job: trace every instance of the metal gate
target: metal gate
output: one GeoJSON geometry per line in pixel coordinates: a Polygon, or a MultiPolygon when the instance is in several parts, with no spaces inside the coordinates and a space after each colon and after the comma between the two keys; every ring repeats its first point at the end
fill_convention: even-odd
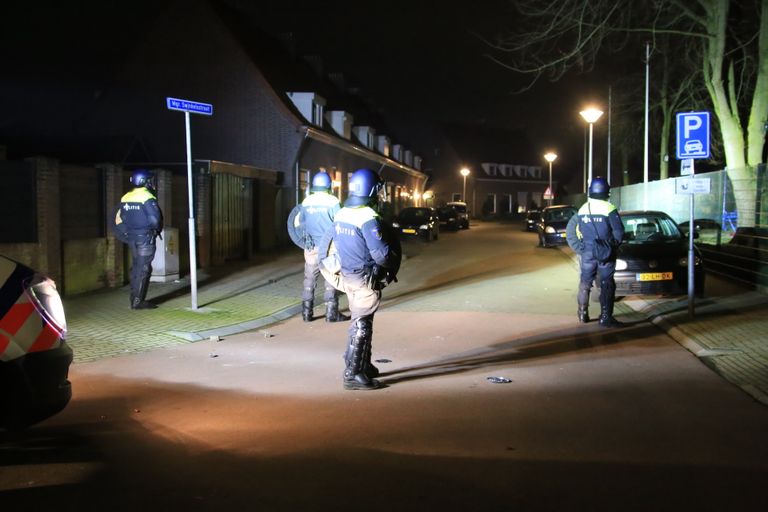
{"type": "Polygon", "coordinates": [[[220,264],[229,260],[248,259],[252,224],[253,179],[222,173],[214,173],[212,177],[212,245],[211,250],[213,264],[220,264]]]}

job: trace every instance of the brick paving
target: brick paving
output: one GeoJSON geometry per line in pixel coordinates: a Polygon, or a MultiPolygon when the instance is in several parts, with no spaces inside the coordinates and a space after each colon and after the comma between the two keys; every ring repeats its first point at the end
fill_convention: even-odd
{"type": "MultiPolygon", "coordinates": [[[[64,300],[69,330],[68,341],[74,350],[76,363],[131,353],[152,350],[193,342],[214,335],[224,335],[251,330],[300,312],[300,291],[303,278],[303,258],[299,251],[287,251],[272,255],[249,266],[236,265],[220,270],[224,274],[199,277],[198,311],[190,310],[189,282],[185,281],[164,284],[151,283],[149,298],[161,307],[154,310],[132,311],[128,308],[128,287],[87,294],[64,300]]],[[[757,292],[744,292],[729,296],[705,298],[697,302],[695,317],[689,318],[686,297],[676,300],[656,298],[626,299],[616,303],[616,313],[622,320],[631,321],[646,318],[665,331],[715,371],[762,403],[768,405],[768,295],[757,292]]],[[[322,304],[319,296],[315,304],[322,304]]]]}

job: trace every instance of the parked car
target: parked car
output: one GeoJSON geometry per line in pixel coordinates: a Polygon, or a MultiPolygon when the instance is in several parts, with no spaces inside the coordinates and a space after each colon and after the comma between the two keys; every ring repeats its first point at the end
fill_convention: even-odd
{"type": "Polygon", "coordinates": [[[569,220],[578,211],[576,207],[572,205],[557,205],[544,208],[541,213],[536,226],[540,247],[547,247],[566,244],[566,227],[569,220]]]}
{"type": "Polygon", "coordinates": [[[66,323],[62,302],[53,281],[28,267],[0,255],[0,429],[15,430],[21,429],[47,418],[63,409],[71,399],[71,387],[67,377],[73,357],[72,349],[65,343],[66,323]]]}
{"type": "Polygon", "coordinates": [[[392,225],[398,232],[402,236],[422,237],[427,242],[438,239],[440,223],[438,215],[434,208],[422,207],[408,207],[400,211],[392,225]]]}
{"type": "MultiPolygon", "coordinates": [[[[663,212],[657,211],[626,211],[620,213],[625,230],[624,240],[618,249],[615,274],[616,296],[637,295],[666,295],[687,294],[688,282],[687,268],[688,262],[688,242],[673,219],[663,212]]],[[[694,285],[697,295],[703,296],[705,272],[701,253],[695,247],[694,285]]]]}
{"type": "Polygon", "coordinates": [[[524,231],[536,231],[538,222],[541,217],[541,211],[537,210],[529,210],[526,215],[524,226],[524,231]]]}
{"type": "Polygon", "coordinates": [[[461,229],[469,229],[470,225],[469,220],[469,215],[466,203],[464,202],[448,202],[446,205],[454,208],[458,215],[458,224],[461,229]]]}
{"type": "MultiPolygon", "coordinates": [[[[712,244],[717,244],[719,241],[727,243],[731,238],[727,235],[725,240],[723,240],[723,234],[721,225],[717,221],[710,219],[694,219],[694,232],[700,242],[712,244]]],[[[689,230],[689,221],[678,223],[684,237],[687,237],[689,230]]]]}
{"type": "Polygon", "coordinates": [[[450,206],[444,206],[437,209],[437,212],[441,229],[445,228],[446,229],[455,230],[459,229],[459,214],[454,207],[450,206]]]}

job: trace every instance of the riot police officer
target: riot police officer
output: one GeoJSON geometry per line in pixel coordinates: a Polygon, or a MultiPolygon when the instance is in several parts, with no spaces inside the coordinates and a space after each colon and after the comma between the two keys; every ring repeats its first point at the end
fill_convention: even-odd
{"type": "MultiPolygon", "coordinates": [[[[359,169],[352,174],[349,181],[349,195],[342,209],[337,213],[328,236],[334,245],[339,265],[339,286],[347,294],[352,317],[348,333],[348,345],[344,355],[345,363],[343,383],[346,390],[373,390],[384,386],[375,378],[380,372],[371,362],[373,318],[381,302],[381,289],[395,278],[401,258],[397,245],[389,241],[386,229],[376,211],[379,191],[383,184],[378,174],[369,169],[359,169]]],[[[327,240],[320,245],[327,246],[327,240]]]]}
{"type": "Polygon", "coordinates": [[[597,274],[600,278],[600,310],[599,323],[602,327],[620,327],[624,325],[613,317],[615,294],[615,285],[614,276],[616,260],[616,250],[622,241],[624,232],[623,224],[615,206],[608,201],[610,186],[603,177],[595,177],[590,184],[588,192],[588,200],[570,220],[566,230],[568,245],[579,255],[580,265],[580,279],[577,297],[577,315],[580,322],[585,323],[589,321],[588,303],[591,287],[597,274]],[[611,247],[610,255],[601,262],[595,254],[594,246],[599,243],[598,239],[607,242],[611,247]]]}
{"type": "Polygon", "coordinates": [[[159,236],[163,228],[163,220],[162,213],[158,205],[154,187],[154,174],[144,169],[140,169],[133,172],[130,178],[130,182],[134,188],[122,197],[118,210],[115,216],[115,230],[121,240],[128,245],[131,252],[132,262],[130,273],[130,309],[152,309],[158,307],[145,299],[152,271],[152,263],[156,249],[155,238],[159,236]]]}
{"type": "MultiPolygon", "coordinates": [[[[332,224],[335,215],[341,208],[339,200],[331,193],[332,181],[330,176],[322,169],[312,179],[310,193],[302,202],[297,221],[303,226],[305,266],[302,299],[302,316],[305,323],[313,320],[314,301],[316,281],[320,273],[317,247],[325,234],[332,224]]],[[[351,318],[340,313],[338,305],[338,293],[334,286],[322,278],[325,287],[324,296],[326,307],[326,313],[325,318],[327,322],[347,321],[351,318]]]]}

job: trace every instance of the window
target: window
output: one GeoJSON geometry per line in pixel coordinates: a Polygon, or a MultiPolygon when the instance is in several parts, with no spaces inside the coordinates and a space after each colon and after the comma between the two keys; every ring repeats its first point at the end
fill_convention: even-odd
{"type": "Polygon", "coordinates": [[[324,113],[324,106],[317,103],[313,103],[314,110],[313,111],[313,116],[312,123],[320,127],[323,127],[324,113]]]}
{"type": "Polygon", "coordinates": [[[452,200],[453,202],[457,202],[462,201],[462,194],[460,193],[453,193],[452,196],[452,200]]]}

